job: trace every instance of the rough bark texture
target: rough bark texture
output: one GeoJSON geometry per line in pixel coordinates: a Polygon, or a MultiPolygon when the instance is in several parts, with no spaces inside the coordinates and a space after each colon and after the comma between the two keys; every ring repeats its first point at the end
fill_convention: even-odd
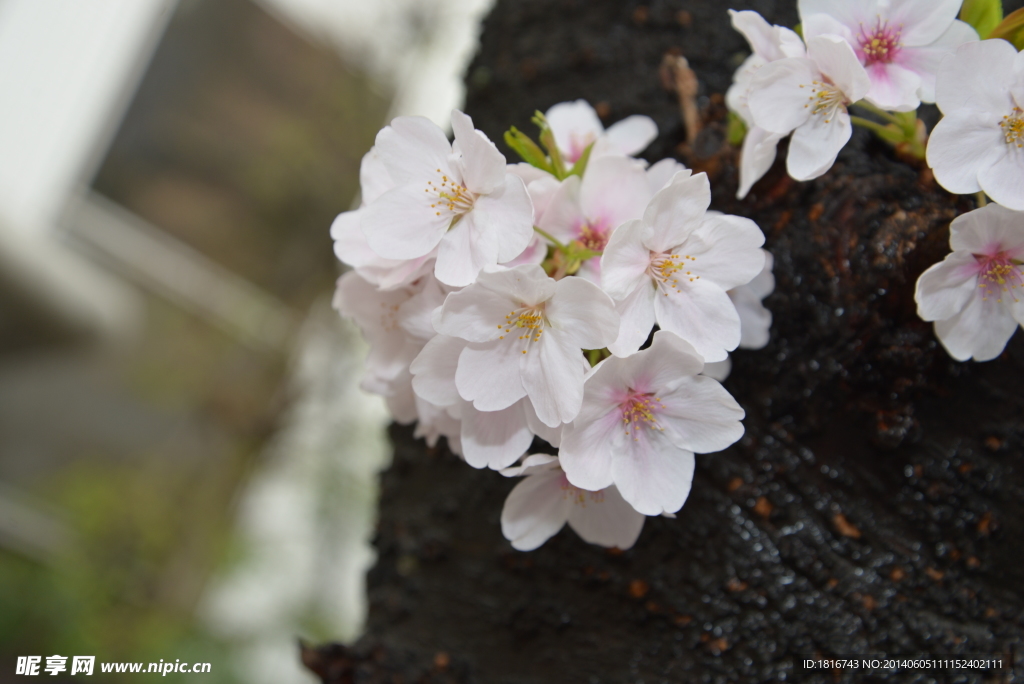
{"type": "MultiPolygon", "coordinates": [[[[715,209],[748,216],[760,225],[775,256],[776,291],[766,302],[776,317],[767,349],[735,353],[733,372],[725,384],[747,410],[745,438],[726,452],[699,456],[692,493],[677,519],[649,518],[636,547],[622,554],[587,545],[566,529],[535,553],[514,552],[501,537],[498,521],[503,499],[515,482],[467,467],[443,449],[428,450],[404,428],[395,428],[396,463],[384,477],[377,566],[370,574],[371,610],[368,634],[355,648],[330,647],[306,654],[327,682],[491,682],[1012,681],[1011,669],[985,673],[941,670],[806,673],[797,663],[802,655],[1010,654],[1024,638],[1024,557],[1018,537],[1024,517],[1023,404],[1024,340],[1019,332],[1000,359],[984,364],[953,362],[916,314],[912,291],[919,273],[948,253],[948,223],[974,204],[937,188],[926,169],[898,160],[889,148],[858,131],[832,171],[813,183],[793,183],[779,162],[745,202],[735,201],[737,152],[725,142],[723,95],[747,48],[730,26],[723,3],[660,0],[648,6],[619,0],[500,0],[485,25],[481,51],[469,71],[468,113],[493,140],[510,124],[528,131],[530,112],[581,96],[596,104],[609,123],[635,112],[654,117],[662,134],[644,156],[652,161],[671,155],[711,176],[715,209]],[[701,81],[702,130],[694,145],[686,146],[678,102],[659,80],[658,67],[666,53],[686,55],[701,81]]],[[[775,24],[795,25],[795,0],[732,2],[736,9],[756,9],[775,24]]]]}

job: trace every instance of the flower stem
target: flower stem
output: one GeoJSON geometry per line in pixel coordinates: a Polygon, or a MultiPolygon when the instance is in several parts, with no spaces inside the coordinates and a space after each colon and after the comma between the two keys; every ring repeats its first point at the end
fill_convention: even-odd
{"type": "Polygon", "coordinates": [[[979,191],[976,195],[976,201],[979,208],[987,206],[988,200],[984,191],[979,191]]]}
{"type": "Polygon", "coordinates": [[[563,252],[568,250],[567,246],[562,243],[548,233],[536,226],[533,227],[535,233],[536,232],[549,241],[555,245],[558,249],[563,251],[563,252]]]}
{"type": "Polygon", "coordinates": [[[850,120],[853,125],[868,129],[877,134],[884,139],[889,140],[889,135],[892,129],[889,129],[884,125],[859,116],[851,115],[850,120]]]}
{"type": "Polygon", "coordinates": [[[879,108],[864,100],[860,100],[852,105],[864,109],[873,114],[885,120],[898,126],[903,127],[905,123],[902,118],[895,114],[879,108]]]}

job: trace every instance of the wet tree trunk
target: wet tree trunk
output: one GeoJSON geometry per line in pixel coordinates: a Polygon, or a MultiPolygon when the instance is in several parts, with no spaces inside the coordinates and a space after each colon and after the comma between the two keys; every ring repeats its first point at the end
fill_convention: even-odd
{"type": "MultiPolygon", "coordinates": [[[[952,362],[914,310],[913,290],[918,274],[948,253],[949,221],[974,207],[973,199],[953,197],[934,184],[928,169],[904,161],[860,130],[829,173],[810,184],[793,183],[779,162],[744,202],[735,201],[737,152],[726,143],[723,95],[747,49],[719,1],[658,0],[648,5],[618,0],[500,0],[485,25],[480,53],[468,71],[468,114],[495,141],[510,124],[530,131],[529,114],[561,101],[586,97],[610,123],[636,112],[654,117],[662,133],[644,157],[674,157],[711,177],[715,209],[750,217],[762,227],[775,258],[776,292],[765,302],[774,314],[771,344],[764,350],[737,352],[727,387],[747,410],[745,438],[725,452],[699,456],[692,493],[677,519],[649,519],[635,548],[624,553],[588,546],[566,529],[535,553],[516,553],[502,537],[498,521],[503,500],[515,482],[467,467],[444,449],[429,450],[405,429],[395,428],[396,463],[384,476],[377,565],[370,575],[371,609],[368,633],[358,645],[305,651],[305,660],[329,682],[504,682],[1011,681],[1010,671],[807,673],[798,666],[801,655],[1012,654],[1024,637],[1022,526],[1024,519],[1024,335],[1018,333],[1000,358],[986,364],[952,362]],[[687,56],[700,81],[701,132],[687,145],[678,101],[658,72],[665,54],[687,56]]],[[[731,7],[758,10],[773,23],[795,25],[795,0],[736,0],[731,7]]]]}

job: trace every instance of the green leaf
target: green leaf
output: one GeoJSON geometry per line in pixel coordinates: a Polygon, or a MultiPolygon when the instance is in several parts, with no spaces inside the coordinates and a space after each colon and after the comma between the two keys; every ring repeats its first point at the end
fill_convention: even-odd
{"type": "Polygon", "coordinates": [[[525,134],[520,131],[513,126],[504,135],[504,139],[507,145],[512,149],[527,163],[535,167],[551,173],[553,170],[545,154],[536,143],[525,134]]]}
{"type": "Polygon", "coordinates": [[[734,112],[730,111],[728,116],[727,139],[730,144],[737,147],[742,145],[747,133],[747,126],[740,116],[734,112]]]}
{"type": "Polygon", "coordinates": [[[576,175],[582,177],[583,173],[585,172],[594,143],[590,143],[586,148],[571,169],[569,170],[568,175],[576,175]]]}
{"type": "Polygon", "coordinates": [[[1010,42],[1019,50],[1024,49],[1024,7],[1006,16],[989,34],[989,38],[999,38],[1004,39],[1010,42]]]}
{"type": "Polygon", "coordinates": [[[983,40],[989,37],[992,32],[1003,19],[1003,13],[1002,0],[964,0],[960,14],[960,19],[972,26],[983,40]]]}

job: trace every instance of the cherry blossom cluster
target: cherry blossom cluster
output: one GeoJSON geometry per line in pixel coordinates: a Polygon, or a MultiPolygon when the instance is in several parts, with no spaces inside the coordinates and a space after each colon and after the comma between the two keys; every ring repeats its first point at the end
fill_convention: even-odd
{"type": "Polygon", "coordinates": [[[828,171],[851,136],[853,123],[865,126],[891,142],[914,146],[921,134],[914,111],[923,103],[935,103],[937,73],[943,60],[963,44],[980,40],[974,28],[957,18],[962,0],[798,0],[803,38],[787,28],[769,25],[756,11],[732,12],[733,25],[749,42],[753,53],[736,73],[726,103],[748,128],[741,155],[739,198],[743,198],[772,165],[779,141],[791,135],[787,160],[787,172],[798,181],[812,180],[828,171]],[[855,104],[889,125],[849,114],[849,108],[855,104]]]}
{"type": "Polygon", "coordinates": [[[334,306],[358,323],[370,347],[363,387],[384,397],[396,421],[416,424],[415,433],[433,446],[441,436],[471,466],[522,478],[508,496],[501,517],[502,531],[516,549],[534,550],[568,523],[586,542],[623,548],[634,545],[646,516],[675,514],[688,498],[696,454],[720,451],[741,438],[743,410],[718,381],[728,373],[729,351],[765,346],[772,317],[760,302],[775,287],[762,232],[751,220],[710,211],[709,179],[670,159],[651,165],[636,157],[658,134],[648,117],[633,116],[605,129],[591,106],[579,101],[559,104],[537,118],[540,145],[513,127],[505,140],[526,162],[511,164],[463,112],[452,112],[453,141],[424,117],[398,117],[380,132],[361,166],[362,205],[338,216],[331,229],[337,257],[352,269],[339,278],[334,306]]]}
{"type": "MultiPolygon", "coordinates": [[[[965,4],[960,0],[798,0],[802,37],[788,28],[771,25],[754,11],[731,12],[734,27],[748,40],[753,53],[736,72],[726,103],[746,128],[741,154],[738,197],[742,199],[774,163],[778,142],[790,135],[786,170],[795,180],[810,180],[828,172],[856,124],[868,128],[906,152],[925,158],[940,186],[955,194],[978,194],[982,206],[987,196],[997,203],[958,218],[951,226],[953,253],[922,275],[915,290],[919,316],[935,323],[935,333],[951,356],[959,360],[989,360],[999,355],[1024,317],[1020,291],[1024,270],[1024,52],[1003,38],[980,40],[979,33],[957,16],[1002,14],[1000,4],[979,0],[965,4]],[[928,137],[913,112],[923,103],[935,103],[944,116],[928,137]],[[888,123],[882,123],[850,114],[854,106],[888,123]]],[[[976,24],[983,35],[997,35],[1003,23],[1017,28],[1023,19],[1011,17],[997,27],[976,24]]]]}

